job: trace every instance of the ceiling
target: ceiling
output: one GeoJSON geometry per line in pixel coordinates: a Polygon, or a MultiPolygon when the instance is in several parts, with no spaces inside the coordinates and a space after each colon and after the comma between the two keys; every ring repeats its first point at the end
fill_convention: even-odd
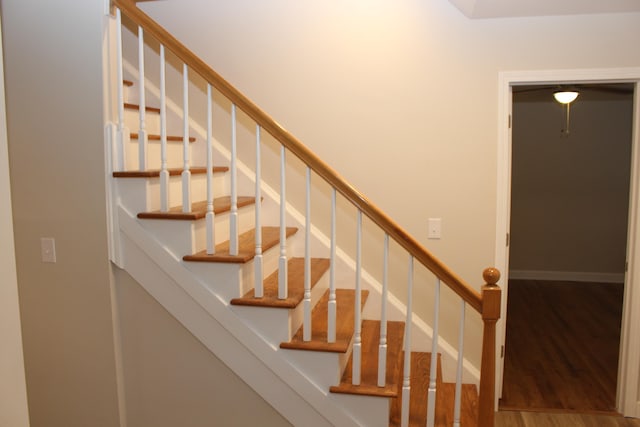
{"type": "Polygon", "coordinates": [[[494,18],[519,17],[546,16],[592,14],[640,12],[640,0],[513,0],[448,0],[468,17],[473,19],[494,18]]]}

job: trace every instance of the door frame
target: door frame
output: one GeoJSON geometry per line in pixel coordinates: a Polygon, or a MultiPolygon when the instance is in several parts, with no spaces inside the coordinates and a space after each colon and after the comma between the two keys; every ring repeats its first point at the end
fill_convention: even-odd
{"type": "Polygon", "coordinates": [[[627,257],[628,267],[625,276],[625,284],[616,404],[617,410],[625,416],[640,418],[640,231],[640,85],[640,67],[628,68],[552,70],[513,71],[499,72],[499,84],[497,168],[497,188],[495,265],[502,273],[501,285],[503,290],[501,303],[502,315],[497,325],[496,356],[496,409],[502,392],[504,363],[503,348],[505,341],[506,327],[509,266],[509,258],[508,235],[510,228],[511,176],[512,160],[511,152],[512,140],[511,125],[512,107],[512,87],[525,84],[588,83],[635,83],[631,159],[631,178],[629,200],[629,222],[627,236],[627,257]]]}

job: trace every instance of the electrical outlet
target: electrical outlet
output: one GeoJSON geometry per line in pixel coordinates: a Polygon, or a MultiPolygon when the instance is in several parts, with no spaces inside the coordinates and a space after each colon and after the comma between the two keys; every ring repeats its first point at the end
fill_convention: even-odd
{"type": "Polygon", "coordinates": [[[56,263],[55,240],[54,238],[41,238],[41,256],[42,262],[51,263],[56,263]]]}

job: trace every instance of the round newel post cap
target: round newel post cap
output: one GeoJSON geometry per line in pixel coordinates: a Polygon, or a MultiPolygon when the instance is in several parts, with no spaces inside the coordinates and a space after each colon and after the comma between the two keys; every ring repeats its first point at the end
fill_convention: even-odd
{"type": "Polygon", "coordinates": [[[498,269],[491,267],[489,267],[483,271],[483,278],[485,281],[487,285],[494,286],[496,285],[500,278],[500,273],[498,269]]]}

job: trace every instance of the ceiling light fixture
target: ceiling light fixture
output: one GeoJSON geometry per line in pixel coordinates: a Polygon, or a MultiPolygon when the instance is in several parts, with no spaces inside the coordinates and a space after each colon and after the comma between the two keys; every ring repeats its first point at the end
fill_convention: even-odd
{"type": "Polygon", "coordinates": [[[561,136],[569,137],[569,133],[570,117],[570,104],[575,101],[579,94],[579,92],[572,90],[559,90],[552,93],[556,101],[566,107],[565,111],[566,119],[566,125],[565,129],[561,129],[561,136]]]}
{"type": "Polygon", "coordinates": [[[556,101],[562,104],[569,104],[575,100],[578,96],[580,92],[574,91],[557,91],[553,94],[556,101]]]}

